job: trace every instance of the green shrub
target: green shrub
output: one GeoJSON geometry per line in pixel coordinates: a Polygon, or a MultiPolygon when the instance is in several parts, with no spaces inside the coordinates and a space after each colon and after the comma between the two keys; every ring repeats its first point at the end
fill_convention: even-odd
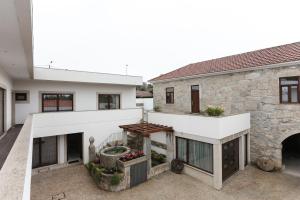
{"type": "Polygon", "coordinates": [[[120,174],[119,176],[116,172],[111,178],[111,185],[119,185],[120,181],[121,183],[121,179],[120,174]]]}
{"type": "Polygon", "coordinates": [[[221,107],[215,106],[217,107],[212,106],[208,106],[207,110],[206,108],[206,113],[210,116],[219,116],[224,113],[224,109],[221,107]]]}

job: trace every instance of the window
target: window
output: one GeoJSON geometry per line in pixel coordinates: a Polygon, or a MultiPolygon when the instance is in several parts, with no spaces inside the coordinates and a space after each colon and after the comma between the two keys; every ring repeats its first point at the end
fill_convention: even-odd
{"type": "Polygon", "coordinates": [[[21,91],[23,92],[19,91],[21,92],[15,92],[15,102],[18,103],[28,103],[29,101],[29,91],[21,91]]]}
{"type": "Polygon", "coordinates": [[[284,78],[280,78],[280,102],[283,103],[298,103],[300,102],[299,93],[299,77],[288,77],[284,78]]]}
{"type": "Polygon", "coordinates": [[[52,94],[42,94],[42,112],[50,112],[67,111],[73,111],[73,94],[54,94],[50,93],[52,94]]]}
{"type": "Polygon", "coordinates": [[[213,145],[211,144],[193,140],[177,137],[176,138],[176,155],[177,159],[179,159],[183,161],[187,164],[191,166],[195,167],[212,174],[213,172],[213,145]]]}
{"type": "Polygon", "coordinates": [[[166,88],[166,103],[169,104],[174,104],[174,88],[172,87],[168,87],[170,88],[166,88]]]}
{"type": "Polygon", "coordinates": [[[101,110],[118,109],[120,109],[120,95],[118,94],[99,94],[98,97],[98,109],[101,110]]]}

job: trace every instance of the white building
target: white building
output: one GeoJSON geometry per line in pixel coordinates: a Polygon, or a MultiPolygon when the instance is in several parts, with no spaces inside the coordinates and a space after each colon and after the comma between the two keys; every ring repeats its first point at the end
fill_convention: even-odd
{"type": "MultiPolygon", "coordinates": [[[[88,151],[89,139],[92,135],[95,139],[95,146],[101,146],[112,136],[119,137],[121,132],[119,125],[138,123],[143,119],[142,109],[136,107],[136,86],[142,84],[142,77],[134,76],[98,73],[33,67],[33,57],[31,11],[30,0],[11,1],[3,0],[0,4],[0,23],[4,31],[0,31],[0,134],[7,131],[15,124],[24,124],[22,129],[0,172],[0,199],[30,199],[30,185],[32,169],[51,165],[66,165],[75,161],[88,162],[88,151]]],[[[249,129],[249,114],[221,119],[185,115],[179,116],[172,114],[150,113],[148,117],[150,122],[174,127],[175,134],[174,138],[180,136],[213,144],[213,163],[210,167],[213,171],[213,175],[187,166],[185,173],[198,177],[219,190],[222,186],[222,171],[220,162],[222,162],[221,141],[231,137],[238,138],[238,134],[249,129]]],[[[240,151],[244,152],[243,137],[239,137],[240,151]]],[[[166,139],[159,136],[151,138],[165,144],[166,139]]],[[[176,152],[176,144],[173,143],[173,156],[176,152]]],[[[244,160],[244,154],[240,153],[240,159],[244,160]]],[[[240,162],[240,169],[243,169],[243,162],[240,162]]]]}

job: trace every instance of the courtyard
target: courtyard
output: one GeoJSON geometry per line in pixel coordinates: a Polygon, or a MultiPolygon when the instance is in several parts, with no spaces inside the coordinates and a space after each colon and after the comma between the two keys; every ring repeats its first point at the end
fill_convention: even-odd
{"type": "Polygon", "coordinates": [[[78,200],[94,200],[99,199],[104,200],[108,199],[121,200],[127,200],[156,199],[160,200],[175,199],[182,200],[186,199],[191,200],[195,199],[200,200],[255,200],[295,200],[300,198],[300,179],[289,175],[277,172],[273,173],[269,173],[261,171],[252,166],[248,166],[244,171],[240,171],[234,175],[224,183],[223,189],[219,191],[211,187],[192,177],[185,175],[178,175],[171,172],[166,172],[153,178],[146,182],[131,189],[121,192],[106,192],[98,189],[88,172],[82,164],[74,166],[41,173],[32,177],[31,196],[31,200],[78,200]]]}

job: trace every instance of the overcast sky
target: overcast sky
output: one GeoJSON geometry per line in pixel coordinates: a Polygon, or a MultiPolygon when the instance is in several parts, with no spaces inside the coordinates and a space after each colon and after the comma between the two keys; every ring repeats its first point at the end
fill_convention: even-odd
{"type": "Polygon", "coordinates": [[[53,66],[60,68],[111,73],[126,74],[126,65],[128,65],[128,74],[144,76],[144,81],[188,64],[205,60],[244,52],[262,48],[300,41],[300,9],[299,1],[281,0],[283,1],[253,0],[246,1],[240,0],[209,0],[203,1],[197,0],[83,0],[33,0],[34,56],[35,66],[46,65],[53,61],[53,66]]]}

